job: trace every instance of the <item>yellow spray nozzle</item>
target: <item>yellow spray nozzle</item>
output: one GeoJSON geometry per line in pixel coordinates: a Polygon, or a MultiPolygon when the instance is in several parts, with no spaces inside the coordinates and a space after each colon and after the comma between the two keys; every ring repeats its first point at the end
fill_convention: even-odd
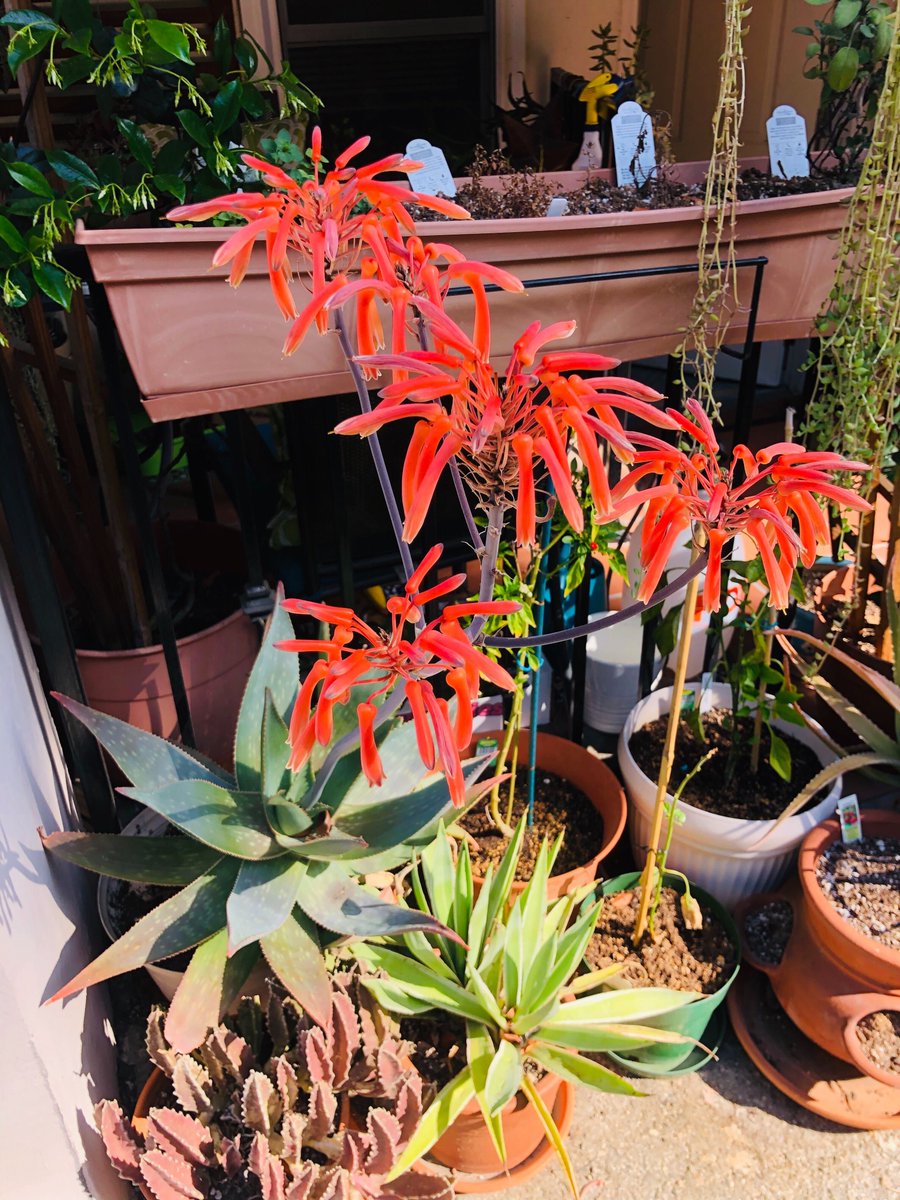
{"type": "Polygon", "coordinates": [[[587,125],[597,125],[599,121],[599,109],[601,104],[606,112],[613,108],[608,99],[618,91],[618,85],[612,81],[612,75],[608,72],[600,72],[583,88],[579,96],[579,100],[586,103],[587,107],[586,116],[587,125]]]}

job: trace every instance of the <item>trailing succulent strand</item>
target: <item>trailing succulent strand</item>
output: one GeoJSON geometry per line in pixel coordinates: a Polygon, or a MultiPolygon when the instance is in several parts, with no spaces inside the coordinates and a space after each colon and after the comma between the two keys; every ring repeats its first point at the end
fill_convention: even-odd
{"type": "Polygon", "coordinates": [[[421,1116],[422,1080],[409,1064],[407,1044],[399,1040],[397,1027],[347,975],[334,980],[328,1021],[317,1026],[292,998],[270,988],[264,1000],[243,1000],[236,1016],[212,1030],[194,1053],[182,1054],[165,1040],[163,1010],[155,1009],[149,1018],[147,1044],[151,1059],[168,1077],[175,1103],[153,1108],[136,1129],[124,1116],[118,1102],[105,1100],[96,1107],[95,1118],[111,1162],[121,1177],[142,1187],[158,1200],[201,1200],[220,1193],[226,1180],[268,1200],[450,1200],[452,1185],[438,1176],[406,1172],[388,1184],[386,1180],[414,1132],[421,1116]],[[349,1106],[351,1097],[365,1098],[364,1112],[355,1113],[349,1106]]]}

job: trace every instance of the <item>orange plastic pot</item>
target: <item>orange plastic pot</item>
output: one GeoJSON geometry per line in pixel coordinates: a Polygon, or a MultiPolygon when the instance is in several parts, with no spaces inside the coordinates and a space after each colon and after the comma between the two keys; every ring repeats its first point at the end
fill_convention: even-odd
{"type": "MultiPolygon", "coordinates": [[[[862,1073],[891,1086],[900,1086],[898,1075],[881,1070],[863,1054],[856,1032],[860,1018],[879,1010],[900,1011],[900,952],[860,933],[838,913],[823,893],[816,876],[816,863],[824,851],[841,836],[837,820],[831,819],[811,830],[800,847],[797,879],[780,891],[760,895],[742,905],[737,914],[739,928],[747,914],[774,900],[788,901],[793,911],[793,928],[780,963],[774,965],[759,961],[745,943],[744,958],[770,978],[774,992],[791,1021],[817,1045],[841,1060],[853,1063],[862,1073]]],[[[873,811],[862,815],[863,832],[866,837],[900,838],[900,813],[873,811]]]]}
{"type": "MultiPolygon", "coordinates": [[[[429,1152],[430,1156],[443,1165],[464,1173],[479,1175],[492,1175],[513,1170],[532,1156],[544,1140],[545,1134],[539,1115],[523,1093],[519,1092],[502,1110],[501,1117],[506,1153],[505,1163],[498,1157],[477,1101],[474,1097],[429,1152]]],[[[573,1085],[548,1072],[537,1085],[538,1093],[549,1110],[556,1108],[561,1091],[573,1085]]]]}
{"type": "MultiPolygon", "coordinates": [[[[565,895],[595,880],[599,863],[612,852],[623,834],[627,816],[627,803],[622,785],[607,765],[578,744],[552,734],[537,733],[536,769],[552,773],[566,780],[585,794],[603,821],[603,837],[596,854],[583,865],[550,878],[547,885],[548,897],[552,899],[565,895]]],[[[529,732],[525,730],[519,734],[519,770],[528,766],[529,732]]],[[[527,885],[527,881],[512,883],[512,895],[519,895],[527,885]]],[[[473,880],[476,896],[484,878],[475,874],[473,880]]],[[[473,744],[469,753],[475,753],[473,744]]]]}

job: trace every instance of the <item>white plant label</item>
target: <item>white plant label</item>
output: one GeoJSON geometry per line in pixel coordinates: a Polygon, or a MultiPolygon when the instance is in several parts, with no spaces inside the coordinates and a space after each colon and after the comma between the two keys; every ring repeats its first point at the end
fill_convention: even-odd
{"type": "Polygon", "coordinates": [[[457,190],[444,153],[439,147],[435,147],[427,139],[414,139],[407,144],[406,153],[409,158],[422,164],[418,170],[409,172],[408,177],[413,190],[429,195],[436,195],[440,194],[451,197],[456,195],[457,190]]]}
{"type": "Polygon", "coordinates": [[[774,110],[772,115],[766,123],[770,162],[770,171],[773,176],[782,178],[805,177],[809,175],[808,144],[806,121],[791,105],[779,105],[774,110]]]}
{"type": "Polygon", "coordinates": [[[617,181],[618,186],[641,186],[648,180],[656,166],[655,149],[651,117],[636,102],[626,101],[621,104],[611,123],[616,165],[617,181]]]}
{"type": "Polygon", "coordinates": [[[546,215],[549,217],[556,217],[566,215],[568,211],[568,199],[564,196],[558,196],[552,198],[549,203],[546,215]]]}

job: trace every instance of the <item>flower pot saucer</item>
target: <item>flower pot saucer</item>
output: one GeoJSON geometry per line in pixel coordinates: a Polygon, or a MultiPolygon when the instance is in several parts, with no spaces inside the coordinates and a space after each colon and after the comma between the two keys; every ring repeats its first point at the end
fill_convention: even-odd
{"type": "MultiPolygon", "coordinates": [[[[499,1172],[493,1175],[470,1175],[458,1171],[452,1173],[455,1192],[459,1194],[485,1194],[498,1192],[527,1182],[543,1170],[556,1155],[555,1147],[545,1137],[537,1148],[529,1157],[507,1172],[499,1172]]],[[[572,1084],[563,1081],[552,1111],[553,1118],[563,1138],[567,1136],[573,1120],[575,1101],[575,1090],[572,1084]]],[[[428,1169],[444,1173],[447,1169],[427,1161],[428,1169]]]]}
{"type": "Polygon", "coordinates": [[[726,1027],[726,1013],[724,1007],[718,1007],[712,1015],[701,1039],[703,1046],[695,1046],[688,1057],[680,1066],[670,1069],[663,1065],[658,1067],[651,1063],[634,1061],[614,1052],[607,1052],[604,1056],[614,1064],[617,1070],[636,1077],[647,1078],[676,1078],[694,1073],[709,1063],[716,1055],[723,1039],[726,1027]]]}
{"type": "Polygon", "coordinates": [[[733,1028],[744,1050],[762,1073],[775,1087],[804,1108],[832,1122],[858,1129],[900,1129],[900,1087],[890,1087],[858,1072],[854,1066],[827,1053],[805,1036],[788,1018],[779,1004],[766,977],[746,965],[728,996],[727,1005],[733,1028]]]}

